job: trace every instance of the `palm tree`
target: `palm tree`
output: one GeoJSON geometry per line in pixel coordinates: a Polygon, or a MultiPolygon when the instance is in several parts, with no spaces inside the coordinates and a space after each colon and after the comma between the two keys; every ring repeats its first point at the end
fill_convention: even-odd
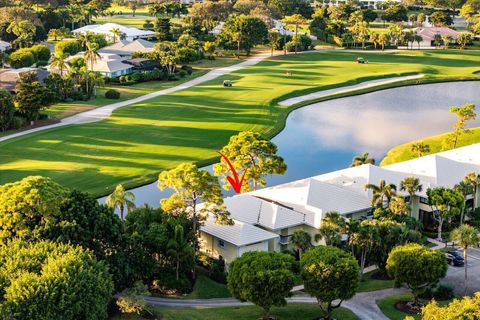
{"type": "Polygon", "coordinates": [[[185,237],[184,228],[180,225],[176,225],[174,229],[174,237],[168,241],[167,248],[167,254],[174,257],[176,266],[175,265],[176,273],[176,279],[179,280],[180,262],[188,259],[194,256],[195,252],[192,246],[185,237]]]}
{"type": "Polygon", "coordinates": [[[326,217],[322,220],[321,225],[319,229],[319,233],[315,235],[315,241],[319,241],[324,238],[326,245],[334,246],[340,244],[342,234],[344,234],[346,223],[345,219],[337,212],[327,212],[326,217]]]}
{"type": "Polygon", "coordinates": [[[442,36],[439,34],[435,34],[434,37],[434,41],[433,39],[435,46],[436,44],[436,48],[438,48],[440,45],[442,41],[442,36]]]}
{"type": "Polygon", "coordinates": [[[368,152],[364,152],[362,155],[358,155],[353,158],[352,160],[351,167],[354,167],[359,166],[365,164],[375,164],[375,159],[371,158],[369,158],[369,154],[368,152]]]}
{"type": "Polygon", "coordinates": [[[400,189],[401,191],[405,191],[409,194],[409,198],[410,214],[411,216],[412,212],[413,198],[417,192],[421,192],[423,190],[423,186],[421,184],[419,179],[415,177],[411,176],[406,178],[400,182],[400,189]]]}
{"type": "Polygon", "coordinates": [[[396,186],[393,184],[387,184],[382,178],[378,186],[374,184],[368,184],[365,186],[365,190],[372,190],[372,198],[371,202],[372,206],[379,208],[383,208],[385,204],[389,205],[388,204],[392,198],[392,197],[396,195],[396,186]]]}
{"type": "Polygon", "coordinates": [[[480,183],[480,174],[479,176],[476,172],[472,172],[468,174],[467,174],[464,179],[464,182],[470,185],[471,185],[472,189],[473,199],[473,209],[476,209],[477,207],[477,192],[478,186],[480,183]]]}
{"type": "Polygon", "coordinates": [[[119,41],[123,39],[125,35],[124,34],[119,28],[112,28],[110,31],[113,37],[113,42],[116,43],[117,41],[116,42],[117,36],[119,41]]]}
{"type": "Polygon", "coordinates": [[[52,58],[51,67],[56,68],[60,71],[60,74],[63,79],[64,73],[64,69],[65,71],[68,67],[68,63],[67,63],[66,59],[68,56],[68,54],[61,52],[55,52],[54,56],[52,58]]]}
{"type": "Polygon", "coordinates": [[[477,230],[471,226],[464,224],[451,231],[451,240],[459,244],[463,248],[464,262],[464,271],[465,275],[464,280],[464,293],[466,296],[468,282],[467,281],[468,276],[467,275],[467,265],[468,251],[468,247],[478,245],[480,242],[480,238],[479,234],[477,230]]]}
{"type": "Polygon", "coordinates": [[[135,197],[133,193],[125,190],[124,186],[120,184],[116,186],[116,187],[113,193],[109,195],[106,199],[106,205],[110,208],[117,208],[120,210],[120,214],[121,220],[124,220],[124,213],[125,207],[129,211],[136,207],[134,203],[135,197]]]}
{"type": "Polygon", "coordinates": [[[465,209],[466,207],[467,196],[473,193],[473,189],[472,185],[469,184],[464,181],[461,181],[461,182],[455,185],[454,188],[456,191],[460,192],[463,196],[465,201],[464,205],[461,210],[460,223],[461,224],[463,224],[464,220],[465,209]]]}
{"type": "Polygon", "coordinates": [[[299,230],[295,231],[291,237],[290,241],[295,247],[298,252],[298,255],[300,259],[301,257],[303,252],[307,250],[312,246],[311,241],[311,235],[307,232],[302,229],[303,230],[299,230]]]}
{"type": "Polygon", "coordinates": [[[295,26],[295,39],[294,37],[295,43],[295,54],[297,54],[298,48],[298,31],[299,25],[307,23],[306,22],[306,20],[302,15],[298,14],[294,14],[290,16],[286,16],[281,22],[285,23],[286,25],[290,24],[295,26]]]}
{"type": "Polygon", "coordinates": [[[87,45],[90,41],[91,37],[91,33],[89,32],[84,32],[86,33],[81,33],[77,35],[77,39],[80,43],[83,49],[86,49],[87,47],[87,45]]]}
{"type": "Polygon", "coordinates": [[[411,150],[412,152],[417,153],[417,156],[420,157],[424,156],[425,154],[430,152],[430,146],[422,142],[412,143],[411,150]]]}
{"type": "Polygon", "coordinates": [[[448,49],[449,45],[452,41],[453,40],[452,36],[448,35],[444,35],[443,37],[442,35],[442,40],[444,44],[444,49],[448,49]]]}
{"type": "MultiPolygon", "coordinates": [[[[85,51],[83,56],[86,64],[87,64],[87,68],[90,67],[90,69],[93,73],[93,68],[95,63],[97,62],[100,57],[101,60],[101,57],[98,52],[98,44],[89,42],[86,44],[87,48],[85,51]]],[[[89,92],[88,85],[87,83],[86,91],[87,97],[90,97],[89,92]]],[[[87,79],[89,76],[88,71],[87,73],[87,79]]]]}
{"type": "Polygon", "coordinates": [[[355,232],[350,237],[349,243],[352,247],[352,249],[356,247],[360,250],[360,279],[364,278],[363,277],[363,272],[365,267],[366,259],[370,251],[374,244],[381,240],[378,234],[377,228],[371,227],[367,220],[367,222],[360,223],[360,224],[355,232]]]}

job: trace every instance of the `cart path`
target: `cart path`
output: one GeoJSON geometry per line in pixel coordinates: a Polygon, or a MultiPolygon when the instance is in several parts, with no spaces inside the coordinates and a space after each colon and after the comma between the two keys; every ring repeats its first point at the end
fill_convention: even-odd
{"type": "MultiPolygon", "coordinates": [[[[357,315],[362,320],[389,320],[381,311],[376,302],[378,300],[393,295],[407,292],[406,288],[396,289],[391,288],[377,291],[357,293],[352,299],[343,302],[342,306],[349,309],[357,315]]],[[[223,307],[251,305],[251,303],[242,302],[233,298],[205,299],[195,299],[189,300],[152,297],[145,297],[146,302],[151,305],[157,306],[177,308],[200,307],[223,307]]],[[[288,302],[293,303],[318,303],[315,298],[308,296],[294,296],[287,299],[288,302]]]]}
{"type": "Polygon", "coordinates": [[[336,94],[346,93],[361,89],[369,88],[386,84],[390,84],[406,80],[418,79],[424,76],[423,74],[415,74],[417,75],[399,76],[401,77],[386,78],[367,81],[359,83],[354,85],[342,87],[319,91],[305,95],[284,100],[279,102],[279,105],[284,106],[291,106],[299,103],[316,99],[336,94]]]}
{"type": "MultiPolygon", "coordinates": [[[[37,132],[68,125],[90,123],[100,121],[110,116],[116,109],[148,100],[159,96],[166,95],[186,89],[215,79],[229,73],[237,71],[246,67],[255,65],[267,58],[271,57],[271,53],[261,53],[239,63],[229,66],[215,69],[203,75],[176,86],[169,88],[149,93],[138,97],[107,105],[88,111],[76,114],[76,115],[62,119],[59,123],[54,124],[31,129],[23,131],[3,137],[0,137],[0,142],[37,132]]],[[[283,53],[279,53],[274,56],[283,55],[283,53]]]]}

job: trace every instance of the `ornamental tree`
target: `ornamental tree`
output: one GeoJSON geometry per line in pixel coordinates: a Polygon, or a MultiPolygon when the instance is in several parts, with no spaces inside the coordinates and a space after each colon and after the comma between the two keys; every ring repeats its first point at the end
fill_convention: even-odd
{"type": "MultiPolygon", "coordinates": [[[[249,191],[254,190],[259,186],[266,186],[265,176],[272,174],[285,174],[287,167],[283,158],[277,155],[277,146],[272,142],[261,137],[259,133],[245,131],[231,137],[229,143],[221,149],[221,153],[225,155],[229,159],[236,170],[242,170],[245,175],[244,183],[242,187],[242,191],[249,191]]],[[[215,174],[222,177],[223,186],[227,191],[231,188],[226,178],[232,173],[223,156],[218,163],[213,166],[215,174]]]]}
{"type": "Polygon", "coordinates": [[[419,306],[419,295],[428,287],[439,282],[446,274],[448,266],[445,258],[443,252],[429,249],[421,245],[412,243],[394,248],[389,255],[387,262],[387,271],[389,275],[395,279],[395,285],[400,286],[405,285],[411,290],[414,297],[414,305],[419,306]]]}
{"type": "Polygon", "coordinates": [[[234,297],[242,301],[249,301],[262,308],[264,312],[263,319],[270,319],[270,310],[272,306],[283,306],[287,304],[285,298],[291,296],[291,290],[294,284],[294,276],[292,271],[294,264],[294,258],[289,255],[281,253],[260,251],[254,251],[245,253],[230,264],[227,279],[228,288],[234,297]]]}
{"type": "Polygon", "coordinates": [[[224,47],[229,47],[234,43],[239,54],[240,49],[244,49],[248,56],[252,48],[256,45],[263,43],[268,38],[268,29],[266,24],[260,18],[249,16],[243,15],[233,15],[228,18],[222,28],[219,38],[224,47]]]}
{"type": "Polygon", "coordinates": [[[336,247],[323,246],[319,246],[304,253],[300,261],[301,277],[304,283],[305,291],[316,298],[323,313],[323,319],[329,320],[332,319],[332,313],[334,309],[339,307],[343,301],[353,297],[358,286],[359,278],[359,267],[355,258],[350,254],[336,247]],[[332,303],[336,300],[340,301],[336,304],[332,303]]]}
{"type": "Polygon", "coordinates": [[[434,300],[427,305],[422,309],[422,320],[467,320],[474,319],[478,318],[478,314],[480,313],[480,293],[478,292],[472,297],[466,296],[461,299],[455,299],[446,306],[440,307],[438,303],[434,300]]]}
{"type": "Polygon", "coordinates": [[[72,320],[81,319],[107,319],[107,306],[108,306],[113,288],[112,279],[104,263],[97,261],[91,252],[80,247],[46,241],[29,243],[16,240],[0,247],[0,280],[1,288],[0,319],[30,319],[44,320],[55,319],[72,320]]]}
{"type": "Polygon", "coordinates": [[[434,218],[438,223],[438,234],[437,239],[442,241],[442,229],[444,221],[453,217],[460,214],[462,209],[464,205],[464,198],[461,192],[456,190],[443,187],[427,188],[428,203],[431,207],[434,214],[434,218]]]}
{"type": "Polygon", "coordinates": [[[164,211],[177,215],[186,211],[193,222],[193,233],[196,234],[199,228],[199,224],[205,219],[207,213],[215,213],[217,221],[221,221],[225,224],[230,224],[233,222],[228,218],[229,214],[226,210],[201,210],[197,207],[200,201],[205,204],[204,208],[218,207],[223,205],[223,198],[217,178],[205,170],[199,170],[195,164],[183,163],[173,169],[160,173],[158,181],[158,189],[163,190],[169,188],[174,190],[174,193],[168,198],[161,200],[161,206],[164,211]]]}
{"type": "Polygon", "coordinates": [[[12,95],[7,91],[3,89],[0,89],[0,131],[4,132],[4,131],[8,130],[11,126],[14,118],[15,109],[12,95]]]}
{"type": "Polygon", "coordinates": [[[60,208],[67,194],[67,190],[49,178],[38,176],[31,176],[13,183],[8,183],[0,186],[0,239],[4,242],[12,238],[20,238],[28,240],[33,240],[38,239],[48,225],[55,221],[56,217],[60,215],[61,210],[60,208]]]}
{"type": "Polygon", "coordinates": [[[454,106],[450,108],[450,113],[457,115],[457,120],[454,126],[454,131],[452,135],[453,148],[456,148],[459,136],[462,134],[469,132],[466,126],[467,121],[475,120],[476,116],[475,105],[471,103],[467,103],[462,106],[458,107],[459,106],[454,106]]]}

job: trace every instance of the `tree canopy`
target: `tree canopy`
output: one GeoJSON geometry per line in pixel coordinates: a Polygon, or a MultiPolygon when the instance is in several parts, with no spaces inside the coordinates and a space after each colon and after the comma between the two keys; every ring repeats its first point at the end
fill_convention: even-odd
{"type": "Polygon", "coordinates": [[[272,306],[283,306],[287,304],[285,298],[291,296],[291,290],[294,284],[294,276],[292,271],[294,266],[294,260],[292,256],[282,253],[259,251],[245,252],[241,257],[237,258],[230,264],[227,278],[228,288],[234,297],[243,301],[249,301],[261,307],[264,311],[264,319],[269,319],[270,310],[272,306]]]}
{"type": "Polygon", "coordinates": [[[104,263],[97,261],[91,252],[80,247],[44,241],[36,243],[28,243],[17,240],[0,247],[0,272],[1,294],[0,313],[1,317],[7,319],[36,319],[40,320],[61,319],[69,320],[86,319],[105,319],[107,315],[107,308],[113,288],[112,279],[104,263]]]}
{"type": "Polygon", "coordinates": [[[387,271],[389,275],[395,279],[396,286],[406,285],[411,290],[415,300],[415,304],[418,304],[418,296],[428,287],[439,282],[446,274],[448,266],[443,252],[438,250],[431,250],[420,244],[407,244],[394,248],[388,256],[387,265],[387,271]]]}
{"type": "Polygon", "coordinates": [[[320,306],[323,312],[324,319],[331,319],[331,315],[334,309],[340,307],[342,301],[353,297],[358,286],[359,278],[359,267],[355,258],[348,253],[336,247],[324,246],[319,246],[305,252],[300,261],[300,267],[301,277],[304,283],[305,291],[317,299],[320,306]],[[332,304],[336,300],[340,301],[336,304],[332,304]]]}

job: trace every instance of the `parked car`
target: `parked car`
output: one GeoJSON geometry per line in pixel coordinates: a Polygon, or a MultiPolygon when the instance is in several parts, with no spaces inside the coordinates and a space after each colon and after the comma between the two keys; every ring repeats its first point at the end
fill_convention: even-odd
{"type": "Polygon", "coordinates": [[[445,254],[448,264],[455,266],[463,266],[464,264],[464,259],[462,255],[462,254],[457,251],[456,251],[453,250],[446,253],[445,254]]]}

